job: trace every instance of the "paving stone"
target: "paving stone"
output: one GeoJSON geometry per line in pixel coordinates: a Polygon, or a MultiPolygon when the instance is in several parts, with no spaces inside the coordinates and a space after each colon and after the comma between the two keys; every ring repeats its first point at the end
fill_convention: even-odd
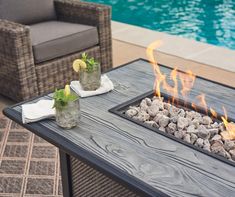
{"type": "Polygon", "coordinates": [[[26,145],[6,145],[5,150],[3,156],[6,157],[23,157],[25,158],[27,154],[28,150],[28,146],[26,145]]]}
{"type": "Polygon", "coordinates": [[[35,135],[34,138],[34,143],[45,143],[50,144],[42,138],[38,136],[35,135]]]}
{"type": "Polygon", "coordinates": [[[4,160],[1,162],[0,169],[0,174],[24,174],[25,164],[27,162],[20,160],[4,160]]]}
{"type": "Polygon", "coordinates": [[[8,120],[4,118],[0,118],[0,129],[3,129],[7,127],[7,124],[9,120],[8,120]]]}
{"type": "Polygon", "coordinates": [[[62,184],[62,182],[60,178],[59,180],[58,191],[58,195],[63,195],[62,184]]]}
{"type": "Polygon", "coordinates": [[[11,128],[14,132],[14,129],[16,129],[27,130],[15,122],[12,122],[11,127],[11,128]]]}
{"type": "Polygon", "coordinates": [[[53,176],[55,173],[55,163],[54,161],[50,162],[46,161],[31,161],[30,164],[29,174],[32,175],[46,175],[53,176]]]}
{"type": "Polygon", "coordinates": [[[16,196],[15,194],[19,193],[21,192],[22,182],[22,178],[8,177],[1,177],[0,175],[0,193],[16,193],[12,196],[16,196]]]}
{"type": "Polygon", "coordinates": [[[9,132],[8,141],[9,142],[28,142],[30,137],[30,133],[28,132],[19,132],[13,131],[15,132],[9,132]]]}
{"type": "Polygon", "coordinates": [[[32,154],[32,158],[55,158],[56,156],[56,148],[51,146],[34,146],[33,149],[32,154]]]}
{"type": "Polygon", "coordinates": [[[30,178],[27,180],[26,193],[27,194],[36,194],[51,195],[53,194],[53,190],[54,180],[52,179],[46,179],[34,178],[30,178]]]}

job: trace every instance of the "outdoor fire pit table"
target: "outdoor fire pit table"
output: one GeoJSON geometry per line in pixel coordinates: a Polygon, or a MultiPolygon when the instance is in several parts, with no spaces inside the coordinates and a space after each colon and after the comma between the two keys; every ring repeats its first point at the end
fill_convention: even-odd
{"type": "MultiPolygon", "coordinates": [[[[135,98],[152,89],[154,81],[154,76],[151,64],[145,60],[139,59],[105,73],[113,81],[115,89],[111,92],[106,94],[80,99],[81,109],[81,122],[79,126],[70,130],[64,130],[57,126],[55,120],[46,120],[34,123],[27,124],[23,124],[21,120],[21,103],[5,109],[4,114],[11,119],[37,135],[58,147],[60,151],[61,171],[64,196],[98,197],[139,196],[193,196],[220,197],[224,196],[229,197],[235,196],[235,165],[223,161],[192,148],[142,126],[121,117],[109,111],[112,108],[122,103],[135,98]]],[[[228,109],[229,116],[235,116],[235,90],[229,87],[218,84],[201,78],[197,78],[193,89],[189,97],[189,102],[199,93],[204,92],[207,96],[207,103],[219,112],[222,105],[228,109]]],[[[161,69],[163,73],[169,74],[172,69],[162,66],[161,69]]],[[[42,98],[37,98],[26,103],[34,102],[42,98]]],[[[45,98],[49,98],[53,95],[48,94],[45,98]]]]}

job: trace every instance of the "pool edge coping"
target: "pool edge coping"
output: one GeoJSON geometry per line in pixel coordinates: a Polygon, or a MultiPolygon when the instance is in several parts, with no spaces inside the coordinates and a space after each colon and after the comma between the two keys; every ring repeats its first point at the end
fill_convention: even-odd
{"type": "Polygon", "coordinates": [[[235,72],[235,67],[232,62],[235,62],[235,50],[231,50],[226,48],[220,47],[213,45],[196,41],[178,36],[172,35],[165,33],[152,30],[141,27],[136,26],[115,21],[112,21],[112,38],[116,40],[131,44],[145,48],[147,48],[149,44],[157,40],[160,40],[164,43],[159,48],[155,49],[155,51],[181,58],[214,67],[228,71],[235,72]],[[229,61],[225,60],[229,59],[229,61]]]}

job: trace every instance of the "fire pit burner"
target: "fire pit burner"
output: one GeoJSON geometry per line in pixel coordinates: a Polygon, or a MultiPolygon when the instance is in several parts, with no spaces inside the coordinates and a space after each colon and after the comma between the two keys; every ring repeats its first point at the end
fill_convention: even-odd
{"type": "MultiPolygon", "coordinates": [[[[229,164],[235,166],[235,141],[224,139],[222,135],[225,129],[224,124],[219,119],[210,118],[213,114],[208,110],[196,106],[197,112],[192,109],[192,104],[179,99],[174,98],[174,102],[178,105],[169,104],[167,101],[173,98],[167,94],[161,93],[161,98],[154,96],[154,92],[150,91],[135,98],[119,105],[109,110],[111,112],[131,121],[151,130],[174,140],[206,154],[229,164]]],[[[219,113],[217,117],[221,117],[219,113]]],[[[231,122],[235,121],[229,120],[231,122]]]]}

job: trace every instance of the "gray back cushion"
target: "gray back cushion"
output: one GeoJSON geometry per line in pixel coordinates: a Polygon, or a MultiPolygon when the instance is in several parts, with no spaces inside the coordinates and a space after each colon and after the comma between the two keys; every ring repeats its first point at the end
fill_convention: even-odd
{"type": "Polygon", "coordinates": [[[56,15],[54,7],[54,1],[52,0],[0,0],[0,19],[5,19],[19,23],[28,25],[29,24],[33,24],[44,21],[54,20],[56,19],[56,15]]]}

